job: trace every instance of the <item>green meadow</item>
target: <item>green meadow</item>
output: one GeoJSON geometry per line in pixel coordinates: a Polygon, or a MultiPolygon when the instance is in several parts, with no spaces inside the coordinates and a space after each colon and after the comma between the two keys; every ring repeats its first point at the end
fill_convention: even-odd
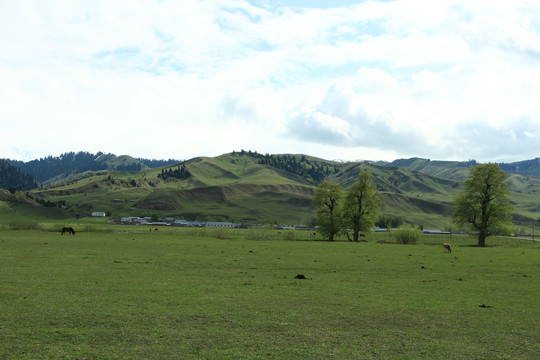
{"type": "Polygon", "coordinates": [[[473,247],[475,240],[465,236],[440,237],[424,236],[417,245],[396,245],[389,234],[370,233],[364,243],[322,241],[310,232],[281,232],[264,229],[230,230],[161,228],[157,232],[144,227],[79,225],[75,236],[61,234],[53,223],[48,230],[10,230],[5,225],[0,232],[0,358],[5,359],[537,359],[539,352],[540,309],[537,304],[540,291],[540,243],[510,238],[489,238],[487,248],[473,247]],[[443,253],[442,242],[452,242],[453,253],[443,253]]]}

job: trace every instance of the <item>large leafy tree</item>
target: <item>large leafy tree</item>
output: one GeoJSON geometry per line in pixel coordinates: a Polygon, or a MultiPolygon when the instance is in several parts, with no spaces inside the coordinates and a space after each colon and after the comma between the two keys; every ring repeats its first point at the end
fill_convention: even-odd
{"type": "Polygon", "coordinates": [[[373,188],[372,176],[369,172],[365,171],[359,173],[359,180],[354,183],[346,194],[345,198],[344,215],[347,226],[353,227],[353,241],[358,241],[360,231],[367,231],[373,227],[379,216],[379,207],[378,192],[373,188]]]}
{"type": "Polygon", "coordinates": [[[512,223],[512,219],[513,207],[510,202],[510,192],[508,186],[505,182],[507,175],[497,164],[489,163],[478,165],[470,169],[470,175],[468,179],[463,182],[463,192],[457,195],[454,200],[453,205],[454,210],[453,217],[454,222],[458,224],[470,226],[474,231],[478,232],[478,247],[484,247],[487,237],[495,233],[503,233],[507,232],[512,223]]]}
{"type": "Polygon", "coordinates": [[[335,235],[339,234],[341,227],[341,213],[343,193],[342,187],[338,184],[327,181],[323,181],[319,185],[313,199],[313,201],[317,208],[317,218],[316,222],[319,226],[319,230],[323,235],[328,237],[329,241],[333,241],[335,235]]]}

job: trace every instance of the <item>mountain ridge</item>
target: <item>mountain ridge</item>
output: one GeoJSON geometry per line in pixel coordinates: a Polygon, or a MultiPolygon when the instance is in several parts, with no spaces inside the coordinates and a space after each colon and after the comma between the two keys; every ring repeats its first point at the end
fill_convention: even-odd
{"type": "MultiPolygon", "coordinates": [[[[23,161],[8,159],[2,159],[22,172],[34,176],[41,185],[48,186],[67,180],[89,171],[109,170],[128,171],[140,171],[175,164],[183,161],[175,159],[162,160],[139,158],[135,158],[128,155],[118,155],[100,152],[96,154],[81,151],[79,152],[68,152],[56,157],[52,156],[28,161],[23,161]]],[[[263,160],[268,157],[279,158],[293,158],[297,160],[305,159],[314,163],[337,164],[356,164],[366,162],[374,165],[389,166],[395,166],[411,170],[418,171],[441,178],[463,181],[468,175],[467,169],[478,164],[475,160],[462,161],[434,160],[416,157],[396,159],[390,162],[365,160],[366,161],[341,161],[327,160],[304,154],[261,154],[256,152],[242,150],[238,152],[234,151],[230,154],[246,154],[263,160]]],[[[508,174],[540,177],[540,158],[536,158],[509,163],[496,163],[508,174]]],[[[195,157],[186,161],[195,161],[204,157],[195,157]]]]}

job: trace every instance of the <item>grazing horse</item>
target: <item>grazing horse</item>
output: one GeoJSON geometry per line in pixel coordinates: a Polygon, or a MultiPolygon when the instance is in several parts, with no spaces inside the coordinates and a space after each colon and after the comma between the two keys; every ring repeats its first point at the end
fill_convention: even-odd
{"type": "Polygon", "coordinates": [[[62,232],[61,230],[61,235],[63,235],[67,232],[68,233],[72,233],[70,234],[75,235],[75,232],[73,228],[71,227],[63,227],[62,232]]]}
{"type": "Polygon", "coordinates": [[[452,252],[451,247],[451,245],[447,243],[444,243],[443,246],[445,252],[449,252],[450,253],[452,252]]]}

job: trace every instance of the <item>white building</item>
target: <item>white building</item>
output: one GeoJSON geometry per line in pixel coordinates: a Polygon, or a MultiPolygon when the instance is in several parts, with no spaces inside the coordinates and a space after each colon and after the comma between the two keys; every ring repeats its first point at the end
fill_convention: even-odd
{"type": "Polygon", "coordinates": [[[235,224],[231,222],[206,222],[205,225],[205,227],[216,228],[235,228],[240,226],[240,224],[235,224]]]}

